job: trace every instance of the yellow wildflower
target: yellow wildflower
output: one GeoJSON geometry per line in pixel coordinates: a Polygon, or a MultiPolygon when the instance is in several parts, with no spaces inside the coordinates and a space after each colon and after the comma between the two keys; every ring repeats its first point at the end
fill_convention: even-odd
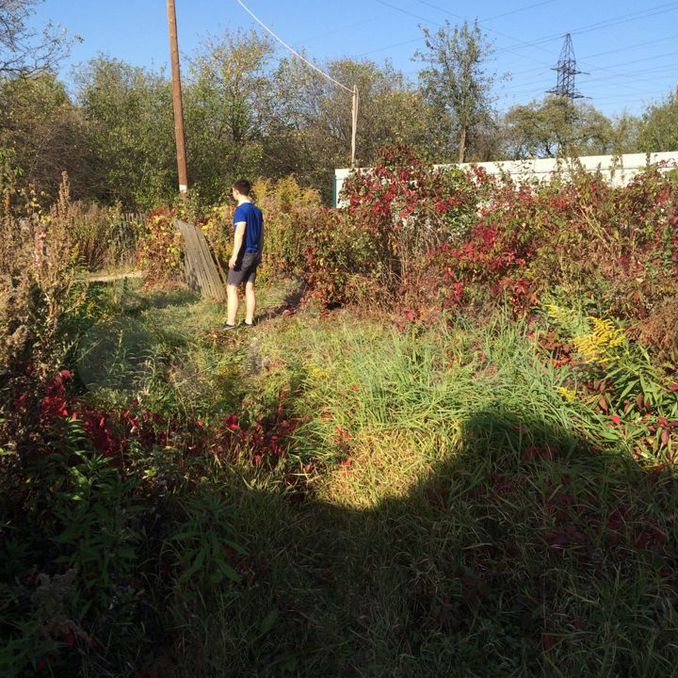
{"type": "Polygon", "coordinates": [[[572,403],[576,402],[577,398],[576,392],[572,390],[565,387],[559,387],[558,391],[566,401],[572,403]]]}
{"type": "Polygon", "coordinates": [[[555,304],[549,304],[546,306],[546,310],[549,317],[557,323],[562,326],[567,325],[570,319],[571,312],[558,306],[555,304]]]}
{"type": "Polygon", "coordinates": [[[313,367],[310,371],[311,376],[317,379],[323,379],[323,380],[327,379],[331,376],[327,371],[317,367],[313,367]]]}
{"type": "Polygon", "coordinates": [[[611,320],[589,317],[593,329],[592,333],[574,338],[574,344],[580,354],[586,362],[595,363],[603,365],[618,359],[620,354],[617,349],[626,342],[626,338],[622,330],[616,327],[611,320]]]}

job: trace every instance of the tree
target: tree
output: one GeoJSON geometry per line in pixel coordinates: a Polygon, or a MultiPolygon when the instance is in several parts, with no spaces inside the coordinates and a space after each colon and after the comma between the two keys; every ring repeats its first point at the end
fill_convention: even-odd
{"type": "Polygon", "coordinates": [[[609,119],[589,104],[572,102],[562,97],[551,96],[542,101],[514,107],[507,112],[504,119],[508,157],[518,159],[533,157],[553,157],[570,154],[575,155],[604,154],[613,150],[614,135],[612,125],[609,119]]]}
{"type": "Polygon", "coordinates": [[[624,111],[621,115],[611,119],[612,139],[612,152],[616,154],[631,153],[639,152],[639,131],[640,119],[624,111]]]}
{"type": "Polygon", "coordinates": [[[273,89],[269,65],[275,49],[269,40],[252,31],[226,34],[218,38],[208,38],[201,52],[190,61],[185,98],[189,175],[209,199],[216,200],[241,175],[256,175],[262,171],[262,140],[268,130],[273,113],[273,89]]]}
{"type": "Polygon", "coordinates": [[[435,131],[441,151],[448,153],[451,149],[449,143],[452,131],[457,133],[457,159],[460,163],[465,160],[469,138],[481,122],[491,116],[490,91],[495,77],[486,72],[485,63],[492,53],[492,48],[476,21],[470,28],[466,21],[461,27],[456,26],[452,29],[448,22],[433,35],[428,28],[422,28],[426,45],[426,52],[416,51],[414,59],[429,64],[429,68],[420,72],[419,76],[424,96],[432,108],[438,121],[435,131]]]}
{"type": "Polygon", "coordinates": [[[93,179],[96,185],[93,191],[95,196],[107,202],[118,200],[130,207],[140,206],[151,207],[173,195],[176,189],[176,158],[170,82],[161,74],[154,74],[142,68],[130,66],[118,60],[99,57],[90,62],[80,76],[80,102],[87,124],[87,141],[97,159],[98,170],[93,179]]]}
{"type": "Polygon", "coordinates": [[[663,102],[652,105],[646,110],[641,119],[639,133],[639,146],[641,151],[646,152],[673,151],[678,150],[678,128],[677,124],[678,116],[678,98],[675,92],[671,92],[663,102]]]}
{"type": "Polygon", "coordinates": [[[41,0],[0,0],[0,77],[5,77],[37,73],[52,69],[68,52],[70,45],[64,31],[57,31],[50,23],[40,33],[28,27],[28,20],[41,0]]]}
{"type": "MultiPolygon", "coordinates": [[[[273,164],[268,166],[281,176],[294,172],[303,183],[310,183],[320,188],[325,198],[330,196],[332,171],[337,167],[346,167],[350,163],[352,98],[350,93],[329,81],[296,58],[290,58],[282,61],[275,75],[276,107],[275,122],[265,148],[273,164]]],[[[370,61],[358,62],[348,59],[339,59],[324,65],[323,69],[335,79],[349,87],[357,85],[359,97],[356,149],[356,163],[360,166],[372,165],[376,161],[384,145],[396,142],[423,147],[427,136],[427,106],[420,94],[406,82],[404,76],[387,63],[381,66],[370,61]]]]}
{"type": "Polygon", "coordinates": [[[91,191],[92,158],[86,143],[85,122],[80,112],[69,99],[64,86],[53,74],[45,73],[31,77],[17,77],[0,82],[0,149],[11,152],[13,162],[21,171],[23,181],[54,197],[58,192],[62,171],[67,171],[70,178],[72,193],[76,198],[91,191]]]}

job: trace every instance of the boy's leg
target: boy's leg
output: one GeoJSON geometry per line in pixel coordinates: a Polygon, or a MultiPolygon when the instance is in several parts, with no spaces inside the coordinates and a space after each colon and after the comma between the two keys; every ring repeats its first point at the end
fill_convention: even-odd
{"type": "Polygon", "coordinates": [[[247,281],[245,288],[246,310],[245,319],[245,323],[249,325],[253,324],[256,305],[255,290],[253,281],[247,281]]]}
{"type": "Polygon", "coordinates": [[[236,318],[238,307],[238,299],[237,286],[229,284],[227,286],[227,325],[235,325],[236,318]]]}

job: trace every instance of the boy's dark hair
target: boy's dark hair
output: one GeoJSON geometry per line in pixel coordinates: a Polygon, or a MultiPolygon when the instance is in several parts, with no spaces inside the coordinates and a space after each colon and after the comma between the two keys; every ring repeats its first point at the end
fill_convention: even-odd
{"type": "Polygon", "coordinates": [[[242,195],[250,197],[252,189],[250,182],[244,179],[239,180],[235,181],[232,187],[236,190],[242,195]]]}

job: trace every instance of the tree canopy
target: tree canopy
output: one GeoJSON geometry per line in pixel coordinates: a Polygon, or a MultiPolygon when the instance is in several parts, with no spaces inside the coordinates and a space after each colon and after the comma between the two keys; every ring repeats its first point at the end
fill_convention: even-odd
{"type": "MultiPolygon", "coordinates": [[[[174,198],[177,184],[171,86],[169,75],[100,55],[77,70],[73,97],[50,69],[65,55],[69,43],[47,28],[55,43],[45,42],[25,28],[35,0],[0,0],[0,156],[2,176],[21,180],[52,196],[56,192],[62,170],[68,171],[74,196],[147,209],[174,198]]],[[[425,65],[416,83],[388,63],[337,59],[321,65],[334,78],[360,91],[357,133],[357,165],[373,166],[385,146],[403,143],[431,162],[471,161],[671,149],[676,147],[676,94],[650,107],[640,119],[626,114],[611,120],[589,103],[574,103],[553,97],[516,106],[501,116],[492,106],[492,85],[496,78],[489,66],[493,48],[477,24],[445,25],[435,33],[423,28],[425,47],[413,57],[425,65]]],[[[183,84],[189,177],[192,192],[211,205],[224,199],[233,180],[240,176],[278,178],[294,174],[301,185],[317,187],[329,202],[333,169],[350,164],[351,95],[309,68],[299,58],[280,54],[271,40],[252,30],[209,36],[198,51],[185,59],[183,84]]]]}

